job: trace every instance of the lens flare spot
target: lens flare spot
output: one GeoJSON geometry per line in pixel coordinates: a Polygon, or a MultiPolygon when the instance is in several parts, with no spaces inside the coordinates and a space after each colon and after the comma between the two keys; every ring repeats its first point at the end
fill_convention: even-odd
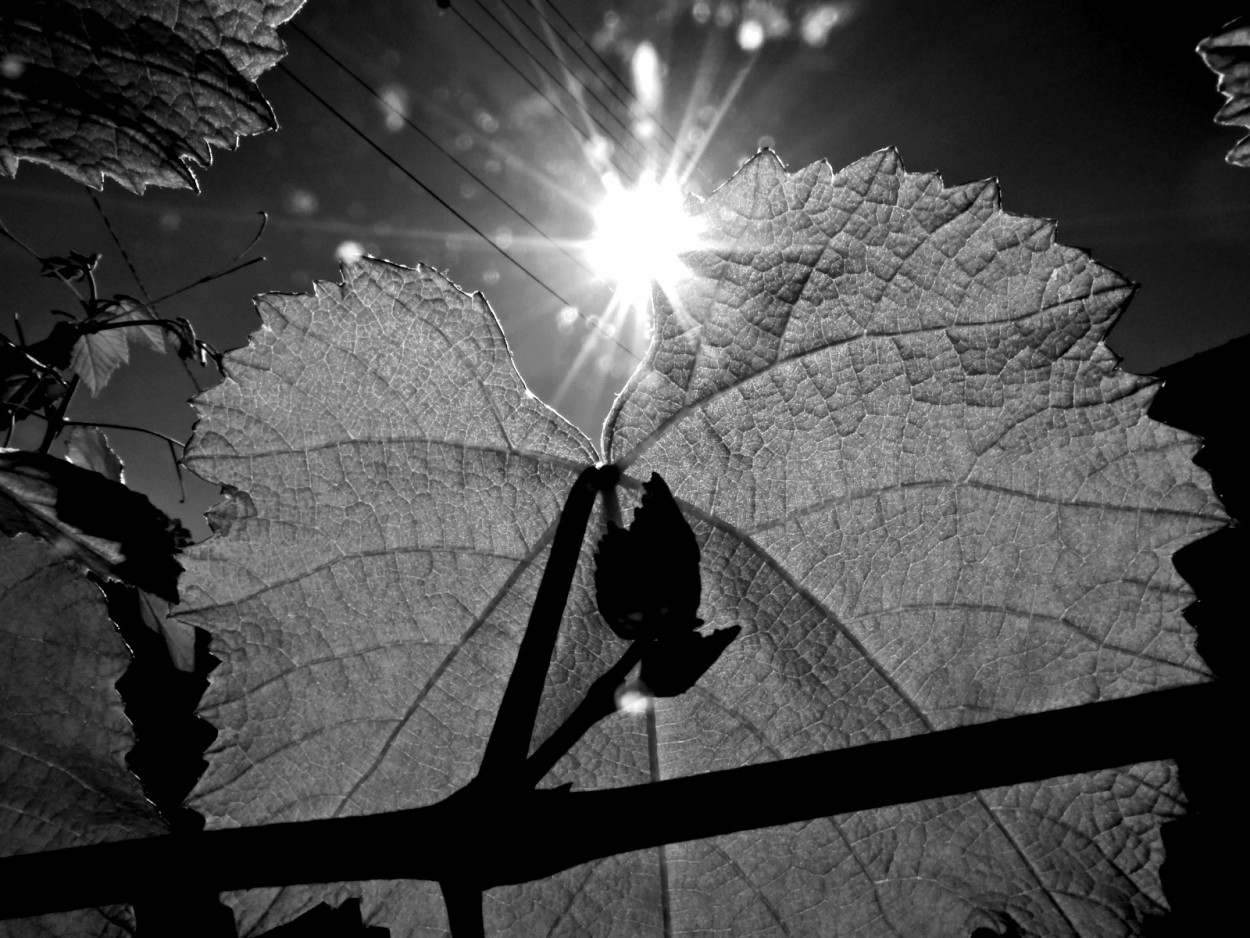
{"type": "Polygon", "coordinates": [[[399,85],[393,84],[384,87],[378,97],[378,103],[381,108],[386,128],[393,133],[398,132],[402,130],[409,115],[409,95],[405,88],[399,85]]]}
{"type": "Polygon", "coordinates": [[[24,59],[16,55],[10,53],[5,55],[0,62],[0,75],[9,80],[15,80],[21,77],[24,73],[26,69],[26,63],[24,59]]]}
{"type": "Polygon", "coordinates": [[[800,36],[805,44],[815,47],[823,46],[827,42],[831,31],[848,17],[849,7],[835,3],[818,3],[811,7],[804,13],[800,28],[800,36]]]}
{"type": "Polygon", "coordinates": [[[739,24],[737,39],[740,48],[746,51],[756,51],[763,45],[766,36],[763,24],[755,19],[747,19],[739,24]]]}
{"type": "Polygon", "coordinates": [[[616,702],[618,711],[635,715],[645,714],[650,707],[652,698],[647,694],[642,692],[636,684],[629,684],[622,687],[616,694],[616,702]]]}
{"type": "Polygon", "coordinates": [[[630,66],[636,99],[642,111],[649,114],[657,111],[661,103],[663,86],[661,62],[657,50],[649,41],[644,40],[637,45],[631,58],[630,66]]]}
{"type": "Polygon", "coordinates": [[[359,260],[366,252],[365,247],[358,242],[350,240],[345,240],[338,245],[335,251],[335,256],[338,261],[349,263],[353,263],[359,260]]]}

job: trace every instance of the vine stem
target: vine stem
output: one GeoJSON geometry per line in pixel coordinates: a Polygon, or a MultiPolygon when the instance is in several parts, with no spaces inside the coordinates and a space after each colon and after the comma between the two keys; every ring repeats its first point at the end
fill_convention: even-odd
{"type": "Polygon", "coordinates": [[[70,379],[55,415],[47,419],[44,436],[38,451],[46,455],[49,451],[52,443],[60,432],[65,423],[65,417],[74,394],[80,382],[80,377],[76,374],[70,379]]]}
{"type": "MultiPolygon", "coordinates": [[[[559,518],[548,557],[522,641],[475,779],[461,793],[461,804],[471,799],[484,805],[510,801],[512,793],[525,791],[525,766],[545,680],[577,564],[589,517],[599,491],[612,489],[619,475],[613,466],[584,468],[569,492],[559,518]]],[[[458,875],[439,879],[454,938],[483,938],[482,887],[471,871],[463,870],[458,875]]]]}
{"type": "Polygon", "coordinates": [[[1217,716],[1231,706],[1230,693],[1215,681],[787,759],[607,790],[574,793],[563,789],[517,792],[507,799],[467,798],[467,789],[428,807],[357,817],[268,825],[104,844],[0,859],[0,919],[135,901],[145,893],[179,889],[188,881],[200,881],[222,890],[375,879],[463,880],[483,888],[536,880],[592,860],[657,846],[1178,756],[1210,745],[1217,716]]]}

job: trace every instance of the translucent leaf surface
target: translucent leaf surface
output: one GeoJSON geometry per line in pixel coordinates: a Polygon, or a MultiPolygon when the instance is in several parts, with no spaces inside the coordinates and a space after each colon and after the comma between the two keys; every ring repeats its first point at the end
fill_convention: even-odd
{"type": "MultiPolygon", "coordinates": [[[[766,761],[1204,680],[1182,612],[1192,595],[1169,563],[1172,552],[1223,521],[1206,479],[1191,463],[1197,440],[1146,418],[1151,383],[1120,371],[1101,340],[1132,291],[1124,279],[1052,239],[1053,224],[1002,213],[992,183],[946,188],[936,176],[905,174],[895,153],[881,152],[834,175],[823,162],[789,176],[769,152],[759,155],[699,208],[709,244],[687,257],[692,276],[657,308],[656,339],[605,425],[605,452],[626,471],[626,497],[659,470],[700,543],[702,620],[743,630],[693,690],[637,717],[620,715],[597,726],[553,769],[550,779],[596,789],[766,761]]],[[[223,730],[196,803],[220,826],[412,807],[444,797],[473,775],[512,661],[560,500],[591,448],[523,390],[490,311],[432,274],[365,260],[311,297],[266,297],[253,346],[227,359],[232,380],[204,396],[190,465],[229,486],[216,537],[192,554],[189,620],[212,631],[224,664],[214,676],[208,718],[223,730]]],[[[1159,821],[1183,808],[1172,766],[1147,764],[722,837],[598,861],[546,880],[487,894],[488,934],[967,935],[980,926],[1034,936],[1137,934],[1161,911],[1159,821]]],[[[623,647],[595,616],[589,546],[587,539],[535,736],[551,732],[623,647]]],[[[445,926],[437,889],[425,883],[366,883],[365,916],[400,935],[436,933],[445,926]]],[[[238,896],[244,934],[287,919],[327,892],[319,887],[238,896]]]]}
{"type": "MultiPolygon", "coordinates": [[[[1218,88],[1227,100],[1215,116],[1216,123],[1250,129],[1250,17],[1240,17],[1200,43],[1198,49],[1208,67],[1219,76],[1218,88]]],[[[1250,167],[1250,135],[1246,135],[1227,155],[1225,161],[1239,166],[1250,167]]]]}
{"type": "Polygon", "coordinates": [[[233,149],[240,137],[276,127],[271,109],[255,85],[256,78],[280,59],[284,51],[275,29],[298,11],[302,0],[8,0],[0,16],[0,172],[13,177],[22,159],[50,165],[84,184],[100,188],[106,175],[137,194],[150,185],[198,188],[191,166],[211,164],[211,146],[233,149]]]}
{"type": "Polygon", "coordinates": [[[118,311],[110,317],[112,322],[143,322],[143,324],[119,330],[131,341],[141,344],[158,353],[164,353],[166,346],[166,334],[165,329],[150,322],[157,317],[151,308],[131,298],[122,297],[118,299],[118,311]]]}
{"type": "MultiPolygon", "coordinates": [[[[206,716],[220,731],[197,804],[217,822],[242,824],[380,811],[439,800],[466,783],[474,773],[537,588],[545,553],[570,484],[595,455],[590,442],[524,388],[497,323],[480,295],[469,297],[427,267],[414,270],[367,259],[344,268],[345,286],[318,284],[314,296],[265,296],[259,306],[265,324],[248,349],[230,355],[229,380],[197,400],[202,419],[187,463],[195,472],[232,485],[232,497],[209,519],[222,534],[201,547],[186,586],[190,622],[208,624],[215,633],[213,652],[225,660],[214,674],[206,716]],[[326,773],[309,772],[310,762],[333,767],[326,773]]],[[[394,889],[397,916],[416,922],[443,915],[437,887],[419,882],[394,889]]],[[[305,890],[288,890],[289,899],[268,910],[268,899],[242,914],[246,927],[268,927],[303,905],[305,890]]]]}
{"type": "MultiPolygon", "coordinates": [[[[15,538],[0,536],[0,792],[0,855],[7,856],[163,833],[164,828],[123,761],[135,741],[114,685],[129,663],[130,655],[106,612],[103,594],[45,542],[22,534],[15,538]]],[[[120,907],[0,922],[0,935],[129,935],[129,913],[120,907]]]]}
{"type": "Polygon", "coordinates": [[[129,360],[129,345],[124,329],[111,329],[106,331],[92,332],[81,335],[74,344],[71,362],[71,367],[95,397],[105,386],[114,371],[129,360]]]}

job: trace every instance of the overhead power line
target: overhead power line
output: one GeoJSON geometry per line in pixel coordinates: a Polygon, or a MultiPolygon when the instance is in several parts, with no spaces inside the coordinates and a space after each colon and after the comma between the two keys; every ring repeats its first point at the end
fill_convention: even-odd
{"type": "MultiPolygon", "coordinates": [[[[578,125],[577,121],[562,108],[510,59],[503,53],[501,49],[474,24],[460,13],[458,9],[451,7],[452,11],[467,28],[471,31],[532,89],[551,105],[569,124],[576,133],[587,143],[594,147],[596,142],[589,132],[578,125]]],[[[644,163],[630,149],[626,147],[607,130],[600,121],[587,111],[586,116],[598,128],[605,138],[613,142],[619,151],[628,155],[639,169],[644,168],[644,163]]],[[[552,75],[522,44],[522,50],[530,60],[544,70],[552,81],[560,85],[559,79],[552,75]]],[[[630,178],[630,174],[613,158],[608,158],[621,177],[630,178]]],[[[505,29],[506,34],[520,45],[519,41],[505,29]]]]}
{"type": "MultiPolygon", "coordinates": [[[[631,141],[645,148],[643,144],[634,137],[632,129],[616,113],[611,106],[602,99],[583,81],[572,72],[566,68],[566,73],[571,81],[576,83],[629,137],[631,141]]],[[[492,13],[487,9],[481,0],[474,0],[482,12],[510,37],[517,46],[554,82],[559,83],[559,79],[537,59],[521,41],[492,13]]],[[[561,62],[558,51],[550,44],[504,0],[500,0],[501,4],[513,17],[533,38],[544,49],[561,62]]],[[[604,83],[613,93],[620,105],[628,111],[630,106],[611,87],[604,83]]],[[[601,123],[596,121],[597,126],[607,132],[601,123]]],[[[670,157],[671,153],[664,153],[665,159],[670,157]]],[[[587,109],[587,116],[594,119],[587,109]]],[[[613,142],[621,143],[616,137],[613,142]]]]}
{"type": "Polygon", "coordinates": [[[296,22],[292,21],[289,26],[293,29],[382,104],[398,115],[406,126],[413,130],[536,232],[554,248],[596,280],[600,280],[597,274],[578,257],[556,241],[518,208],[452,153],[406,115],[395,111],[388,105],[384,96],[361,76],[330,51],[296,22]]]}
{"type": "MultiPolygon", "coordinates": [[[[548,2],[547,6],[556,14],[566,27],[592,55],[612,81],[605,80],[600,73],[554,25],[535,0],[527,0],[528,5],[533,9],[537,17],[562,41],[565,46],[613,95],[624,106],[629,109],[629,104],[615,89],[614,85],[624,89],[626,93],[637,103],[638,99],[628,83],[617,74],[593,46],[560,11],[554,4],[548,2]]],[[[670,153],[678,147],[676,137],[657,119],[656,126],[669,143],[670,153]]],[[[500,0],[508,9],[513,10],[506,0],[500,0]]]]}
{"type": "Polygon", "coordinates": [[[492,247],[523,274],[559,302],[562,306],[572,310],[604,338],[612,342],[636,360],[640,357],[616,338],[606,332],[552,287],[540,278],[424,182],[328,101],[294,73],[284,62],[279,62],[276,67],[279,69],[355,134],[475,234],[492,247]]]}

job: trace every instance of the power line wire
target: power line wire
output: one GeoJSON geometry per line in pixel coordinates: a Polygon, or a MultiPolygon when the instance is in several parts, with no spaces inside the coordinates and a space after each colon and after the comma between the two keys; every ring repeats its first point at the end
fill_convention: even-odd
{"type": "MultiPolygon", "coordinates": [[[[89,187],[84,187],[115,246],[121,255],[129,271],[137,286],[145,304],[154,318],[159,315],[144,282],[130,256],[113,226],[111,221],[95,191],[89,187]]],[[[205,390],[192,370],[188,362],[180,356],[176,358],[198,392],[205,390]]],[[[179,467],[179,482],[182,486],[181,471],[179,467]]],[[[181,500],[185,501],[185,491],[181,500]]],[[[178,465],[176,458],[174,463],[178,465]]]]}
{"type": "Polygon", "coordinates": [[[565,307],[573,311],[604,338],[614,343],[633,358],[639,361],[639,356],[616,338],[606,332],[554,289],[526,267],[420,179],[343,114],[289,69],[284,62],[278,62],[278,68],[366,143],[467,227],[491,246],[530,280],[547,292],[565,307]]]}
{"type": "MultiPolygon", "coordinates": [[[[577,29],[572,23],[551,0],[546,4],[564,24],[569,31],[581,42],[600,64],[606,72],[616,80],[622,87],[629,88],[629,83],[622,79],[610,65],[599,53],[594,47],[577,29]]],[[[531,6],[537,10],[536,0],[528,0],[531,6]]]]}
{"type": "MultiPolygon", "coordinates": [[[[595,68],[552,23],[535,0],[527,0],[528,5],[532,8],[539,19],[563,42],[565,46],[613,95],[622,106],[629,107],[628,103],[614,88],[612,83],[604,80],[595,68]]],[[[555,5],[549,2],[547,6],[551,8],[563,22],[568,30],[588,49],[601,66],[603,71],[637,103],[638,99],[628,83],[618,76],[606,61],[559,10],[555,5]]],[[[678,146],[675,136],[660,122],[656,120],[656,126],[667,139],[672,150],[678,146]]],[[[511,10],[507,0],[500,0],[511,10]]]]}
{"type": "Polygon", "coordinates": [[[117,234],[95,191],[88,186],[84,187],[115,246],[121,255],[145,302],[151,305],[151,300],[145,285],[128,253],[117,234]]]}
{"type": "MultiPolygon", "coordinates": [[[[595,142],[591,135],[585,130],[547,94],[541,89],[514,63],[505,55],[499,47],[453,6],[451,10],[462,22],[528,85],[559,113],[585,142],[594,147],[595,142]]],[[[616,144],[620,152],[627,154],[639,168],[643,168],[643,162],[624,146],[592,115],[587,112],[587,116],[596,125],[606,138],[616,144]]],[[[629,178],[630,174],[625,171],[615,159],[609,156],[609,161],[622,177],[629,178]]],[[[542,67],[528,50],[521,49],[535,63],[542,67]]],[[[558,79],[548,73],[552,80],[559,84],[558,79]]],[[[508,35],[516,42],[510,31],[508,35]]]]}
{"type": "Polygon", "coordinates": [[[403,122],[480,185],[552,246],[598,282],[602,282],[600,277],[578,257],[556,241],[506,198],[407,116],[390,107],[381,93],[295,22],[287,24],[292,28],[381,103],[399,116],[403,122]]]}
{"type": "MultiPolygon", "coordinates": [[[[613,110],[609,104],[605,102],[583,81],[566,68],[566,72],[571,80],[576,82],[586,94],[590,96],[606,114],[610,116],[632,139],[636,139],[632,130],[613,110]]],[[[559,60],[559,55],[552,44],[550,44],[504,0],[500,0],[501,4],[513,17],[541,46],[559,60]]],[[[542,64],[484,5],[482,0],[475,0],[476,5],[513,39],[514,43],[521,47],[536,65],[544,70],[553,81],[559,81],[542,64]]],[[[619,95],[613,92],[618,102],[628,111],[629,106],[619,95]]],[[[665,153],[665,158],[671,158],[671,153],[665,153]]]]}

